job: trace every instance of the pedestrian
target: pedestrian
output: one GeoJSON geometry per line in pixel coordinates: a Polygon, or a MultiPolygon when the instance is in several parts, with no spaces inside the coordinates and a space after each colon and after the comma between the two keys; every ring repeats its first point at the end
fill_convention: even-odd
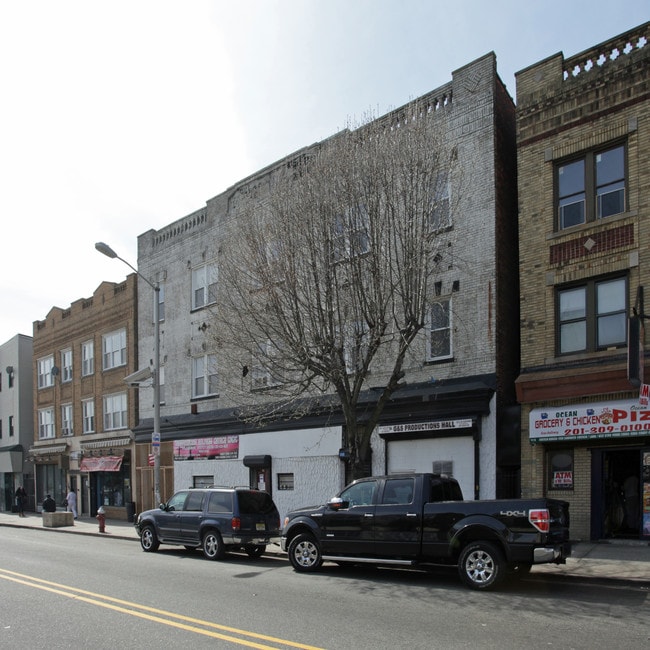
{"type": "Polygon", "coordinates": [[[27,494],[25,490],[21,485],[16,489],[15,496],[15,501],[18,513],[20,517],[25,517],[24,511],[25,503],[27,499],[27,494]]]}
{"type": "Polygon", "coordinates": [[[42,506],[43,512],[56,512],[56,501],[52,498],[50,494],[47,494],[45,499],[43,501],[42,506]]]}
{"type": "Polygon", "coordinates": [[[71,487],[66,498],[66,503],[67,505],[66,510],[73,513],[74,519],[77,519],[77,500],[76,493],[71,487]]]}

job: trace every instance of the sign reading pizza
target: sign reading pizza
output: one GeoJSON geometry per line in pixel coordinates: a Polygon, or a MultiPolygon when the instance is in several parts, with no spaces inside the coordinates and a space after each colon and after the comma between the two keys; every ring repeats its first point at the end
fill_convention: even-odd
{"type": "Polygon", "coordinates": [[[529,416],[529,440],[538,442],[580,439],[619,438],[650,435],[650,407],[642,406],[635,400],[616,401],[533,409],[529,416]]]}

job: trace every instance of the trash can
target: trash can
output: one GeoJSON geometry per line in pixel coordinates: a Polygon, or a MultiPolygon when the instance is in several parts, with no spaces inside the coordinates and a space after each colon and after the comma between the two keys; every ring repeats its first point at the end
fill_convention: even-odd
{"type": "Polygon", "coordinates": [[[135,502],[126,502],[126,507],[127,521],[132,523],[133,521],[134,523],[135,507],[135,502]]]}

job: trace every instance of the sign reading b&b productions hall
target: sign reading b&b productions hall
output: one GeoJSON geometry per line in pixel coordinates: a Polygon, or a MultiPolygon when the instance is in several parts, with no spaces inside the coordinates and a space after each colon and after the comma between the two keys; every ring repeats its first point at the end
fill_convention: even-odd
{"type": "Polygon", "coordinates": [[[582,440],[606,438],[619,438],[650,435],[650,407],[643,406],[636,400],[615,401],[532,409],[529,416],[529,440],[539,442],[578,439],[582,440]]]}

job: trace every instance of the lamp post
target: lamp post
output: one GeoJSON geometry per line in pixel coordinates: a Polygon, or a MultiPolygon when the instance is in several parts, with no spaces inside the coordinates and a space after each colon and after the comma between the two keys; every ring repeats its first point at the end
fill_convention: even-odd
{"type": "Polygon", "coordinates": [[[154,290],[154,365],[152,374],[154,407],[154,419],[152,437],[152,445],[154,457],[154,508],[160,503],[160,386],[159,379],[160,371],[160,337],[159,304],[160,288],[158,283],[153,283],[143,275],[133,266],[129,262],[118,256],[112,248],[103,242],[97,242],[94,247],[101,253],[112,259],[117,258],[128,266],[154,290]]]}

